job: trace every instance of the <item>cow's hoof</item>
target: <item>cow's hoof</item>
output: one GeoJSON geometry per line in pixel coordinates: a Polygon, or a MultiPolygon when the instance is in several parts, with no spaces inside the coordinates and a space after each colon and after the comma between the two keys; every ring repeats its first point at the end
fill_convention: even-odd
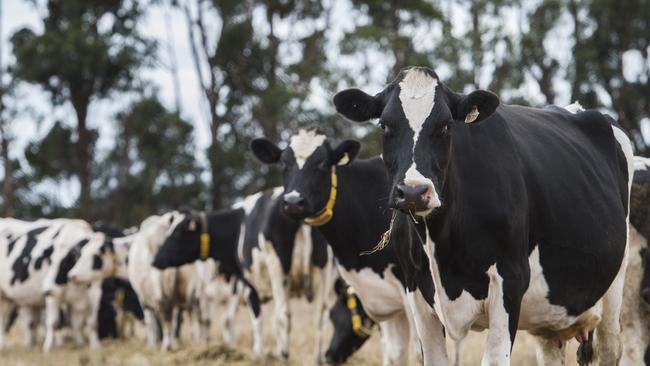
{"type": "Polygon", "coordinates": [[[289,358],[289,352],[287,351],[282,351],[281,354],[282,358],[286,360],[289,358]]]}

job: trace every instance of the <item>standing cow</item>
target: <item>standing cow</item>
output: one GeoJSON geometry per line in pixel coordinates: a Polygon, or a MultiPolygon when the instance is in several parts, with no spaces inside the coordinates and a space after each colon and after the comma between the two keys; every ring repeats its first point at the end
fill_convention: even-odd
{"type": "Polygon", "coordinates": [[[67,306],[75,343],[82,344],[85,332],[91,347],[98,347],[97,324],[97,312],[99,308],[101,290],[99,286],[80,286],[68,283],[68,272],[75,262],[80,249],[88,243],[103,242],[105,238],[103,234],[94,232],[86,222],[79,220],[58,219],[54,220],[39,220],[30,222],[13,219],[1,219],[0,224],[0,343],[2,345],[4,324],[11,309],[17,306],[23,308],[24,322],[28,325],[27,334],[28,343],[33,343],[35,330],[40,311],[45,307],[45,338],[43,347],[46,352],[53,346],[55,329],[58,322],[62,306],[67,306]]]}
{"type": "Polygon", "coordinates": [[[462,340],[471,328],[489,328],[482,365],[509,365],[511,350],[517,329],[524,329],[537,336],[539,346],[538,361],[543,364],[558,364],[563,360],[565,340],[575,337],[589,347],[593,328],[597,330],[598,352],[602,364],[616,365],[621,354],[619,318],[626,264],[628,199],[632,172],[632,146],[625,134],[612,119],[596,111],[572,112],[556,107],[538,109],[500,104],[498,97],[491,92],[478,90],[466,95],[455,93],[441,82],[433,69],[414,67],[401,71],[396,80],[374,97],[354,88],[340,92],[333,98],[337,111],[349,119],[357,122],[378,119],[383,132],[383,157],[391,178],[391,202],[396,208],[412,216],[423,242],[434,279],[436,298],[435,306],[449,336],[455,340],[462,340]]]}
{"type": "MultiPolygon", "coordinates": [[[[357,141],[347,140],[333,147],[328,137],[314,129],[301,129],[291,137],[288,147],[283,150],[267,139],[261,138],[252,141],[251,150],[260,161],[269,164],[278,164],[282,167],[284,184],[283,211],[296,220],[302,220],[315,227],[323,234],[330,245],[337,261],[338,269],[345,281],[355,288],[364,305],[366,312],[380,325],[384,347],[384,364],[401,365],[408,363],[408,350],[410,329],[432,341],[416,346],[426,364],[444,365],[448,363],[442,326],[433,312],[433,283],[422,247],[417,247],[396,251],[407,246],[388,246],[385,250],[372,252],[390,226],[391,218],[388,205],[389,181],[382,159],[354,160],[361,146],[357,141]]],[[[406,228],[405,234],[413,234],[406,228]]]]}
{"type": "MultiPolygon", "coordinates": [[[[219,277],[239,283],[238,288],[246,291],[252,311],[254,334],[260,333],[259,342],[255,342],[254,349],[256,354],[261,353],[261,324],[259,318],[259,303],[273,298],[274,306],[273,326],[276,337],[277,353],[288,358],[290,322],[289,299],[291,295],[305,295],[310,302],[314,298],[318,327],[315,354],[321,355],[323,333],[326,322],[326,302],[331,280],[332,261],[323,238],[295,220],[291,220],[281,215],[278,189],[263,192],[250,196],[230,209],[207,213],[186,213],[184,219],[176,224],[154,261],[154,266],[165,268],[208,258],[214,259],[217,264],[219,277]],[[200,250],[204,239],[209,245],[203,254],[200,250]]],[[[234,297],[228,301],[224,329],[227,341],[232,338],[231,325],[238,298],[234,297]]]]}

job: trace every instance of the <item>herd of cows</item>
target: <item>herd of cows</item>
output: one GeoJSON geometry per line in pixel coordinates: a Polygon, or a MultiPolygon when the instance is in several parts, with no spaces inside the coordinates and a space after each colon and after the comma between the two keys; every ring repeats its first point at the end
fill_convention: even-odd
{"type": "Polygon", "coordinates": [[[42,328],[44,352],[71,336],[75,343],[98,347],[100,338],[133,335],[133,321],[143,321],[148,346],[172,350],[177,347],[178,329],[184,317],[192,323],[195,339],[208,340],[211,321],[218,309],[224,341],[233,342],[236,310],[244,302],[250,313],[254,355],[260,356],[265,350],[262,334],[262,302],[273,301],[272,320],[276,354],[289,357],[291,324],[290,297],[301,296],[311,301],[318,326],[314,353],[318,360],[336,364],[345,361],[379,327],[386,365],[407,365],[411,345],[424,365],[449,365],[446,338],[455,342],[457,355],[468,331],[488,329],[482,365],[508,365],[517,330],[526,330],[536,338],[539,365],[564,364],[566,341],[577,338],[579,364],[622,365],[649,364],[650,268],[646,268],[647,240],[650,234],[650,160],[633,156],[632,144],[618,124],[608,116],[579,106],[532,108],[501,104],[497,96],[481,89],[465,95],[450,91],[430,68],[410,67],[375,96],[350,88],[333,97],[338,113],[355,123],[378,119],[382,134],[383,156],[365,160],[355,159],[361,145],[349,139],[337,144],[314,128],[297,130],[283,150],[264,137],[251,142],[250,149],[261,162],[282,169],[283,186],[254,194],[229,208],[212,211],[175,211],[148,217],[138,228],[123,230],[72,219],[0,220],[0,347],[6,332],[16,320],[23,326],[26,344],[34,345],[42,328]],[[334,331],[326,347],[324,337],[329,315],[334,331]]]}

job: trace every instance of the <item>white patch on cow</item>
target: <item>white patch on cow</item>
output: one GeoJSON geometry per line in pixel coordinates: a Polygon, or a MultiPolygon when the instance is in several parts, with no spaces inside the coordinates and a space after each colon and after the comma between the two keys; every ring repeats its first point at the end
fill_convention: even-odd
{"type": "Polygon", "coordinates": [[[252,211],[258,199],[262,196],[263,192],[259,192],[252,195],[250,195],[243,199],[243,200],[233,204],[232,208],[235,209],[243,209],[246,215],[249,215],[252,211]]]}
{"type": "Polygon", "coordinates": [[[382,277],[370,268],[363,268],[359,270],[347,270],[339,264],[338,266],[340,274],[347,283],[354,288],[362,302],[365,310],[372,319],[379,322],[388,319],[396,313],[404,310],[404,302],[402,299],[403,288],[401,284],[392,273],[390,267],[386,268],[382,277]]]}
{"type": "Polygon", "coordinates": [[[284,198],[285,200],[296,197],[297,198],[301,196],[300,193],[295,190],[292,190],[292,191],[284,195],[284,198]]]}
{"type": "Polygon", "coordinates": [[[648,158],[643,157],[639,156],[635,156],[633,157],[634,161],[634,170],[637,171],[646,170],[650,170],[650,159],[648,158]]]}
{"type": "Polygon", "coordinates": [[[487,272],[489,279],[489,291],[487,303],[487,309],[490,327],[488,332],[486,350],[481,361],[483,366],[498,365],[510,365],[510,353],[511,345],[509,329],[509,316],[505,308],[504,302],[503,279],[497,270],[496,265],[492,265],[487,272]]]}
{"type": "Polygon", "coordinates": [[[284,192],[284,188],[280,186],[279,187],[275,187],[272,189],[272,193],[271,198],[273,200],[277,198],[284,192]]]}
{"type": "MultiPolygon", "coordinates": [[[[273,248],[272,242],[266,238],[263,233],[259,233],[258,239],[268,270],[268,277],[270,277],[274,306],[273,327],[276,338],[276,350],[279,355],[288,354],[289,344],[289,324],[290,320],[289,307],[289,291],[285,277],[279,257],[273,248]]],[[[293,262],[299,259],[294,257],[293,262]]]]}
{"type": "MultiPolygon", "coordinates": [[[[406,291],[406,299],[410,309],[411,324],[417,335],[416,353],[422,352],[422,364],[427,365],[449,365],[443,327],[440,321],[434,311],[425,300],[420,290],[416,289],[414,292],[406,291]]],[[[459,360],[459,347],[456,347],[457,355],[456,360],[459,360]]]]}
{"type": "Polygon", "coordinates": [[[585,111],[585,110],[582,106],[578,101],[575,101],[575,102],[571,104],[564,107],[569,112],[574,114],[585,111]]]}
{"type": "Polygon", "coordinates": [[[299,169],[303,167],[306,161],[318,147],[322,145],[326,139],[325,135],[320,134],[315,130],[300,129],[297,134],[294,134],[291,138],[289,147],[293,150],[294,156],[299,169]]]}
{"type": "Polygon", "coordinates": [[[411,166],[406,172],[404,184],[412,186],[419,185],[427,185],[432,193],[428,203],[429,210],[425,212],[418,212],[417,215],[426,215],[433,209],[441,205],[439,197],[431,180],[423,176],[417,169],[415,161],[415,150],[422,128],[434,105],[435,95],[436,88],[438,84],[438,80],[421,70],[414,68],[407,71],[403,79],[400,83],[400,92],[399,97],[403,111],[413,132],[413,140],[411,158],[411,166]]]}

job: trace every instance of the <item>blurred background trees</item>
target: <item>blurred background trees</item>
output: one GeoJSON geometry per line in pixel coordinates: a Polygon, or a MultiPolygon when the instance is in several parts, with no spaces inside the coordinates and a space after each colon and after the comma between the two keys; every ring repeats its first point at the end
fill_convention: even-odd
{"type": "Polygon", "coordinates": [[[380,152],[377,130],[370,126],[353,126],[337,118],[329,100],[337,90],[352,85],[366,86],[368,91],[378,90],[406,65],[432,66],[448,85],[460,93],[483,87],[497,92],[504,102],[541,106],[550,103],[567,104],[578,99],[585,107],[598,108],[617,117],[635,140],[638,155],[650,153],[642,132],[650,133],[650,0],[621,1],[609,0],[439,0],[384,1],[380,0],[27,0],[42,17],[42,27],[11,30],[10,59],[0,59],[0,159],[3,165],[2,213],[21,217],[72,216],[133,226],[150,214],[183,206],[204,209],[225,207],[245,195],[279,183],[278,170],[257,163],[246,150],[250,139],[263,135],[284,144],[294,128],[316,124],[338,139],[355,138],[362,140],[364,157],[380,152]],[[46,92],[54,109],[70,106],[75,114],[57,118],[33,117],[47,131],[19,145],[13,140],[23,132],[15,122],[29,110],[29,96],[20,93],[22,84],[37,85],[46,92]],[[165,37],[145,37],[141,24],[149,15],[164,9],[165,37]],[[121,108],[101,127],[93,118],[91,106],[98,101],[113,102],[121,108]],[[162,99],[158,81],[143,76],[154,69],[172,75],[174,98],[162,99]],[[199,89],[200,113],[192,110],[196,105],[183,105],[180,95],[199,89]],[[185,34],[188,53],[177,53],[170,41],[178,32],[185,34]],[[179,72],[179,59],[192,66],[179,72]]]}

